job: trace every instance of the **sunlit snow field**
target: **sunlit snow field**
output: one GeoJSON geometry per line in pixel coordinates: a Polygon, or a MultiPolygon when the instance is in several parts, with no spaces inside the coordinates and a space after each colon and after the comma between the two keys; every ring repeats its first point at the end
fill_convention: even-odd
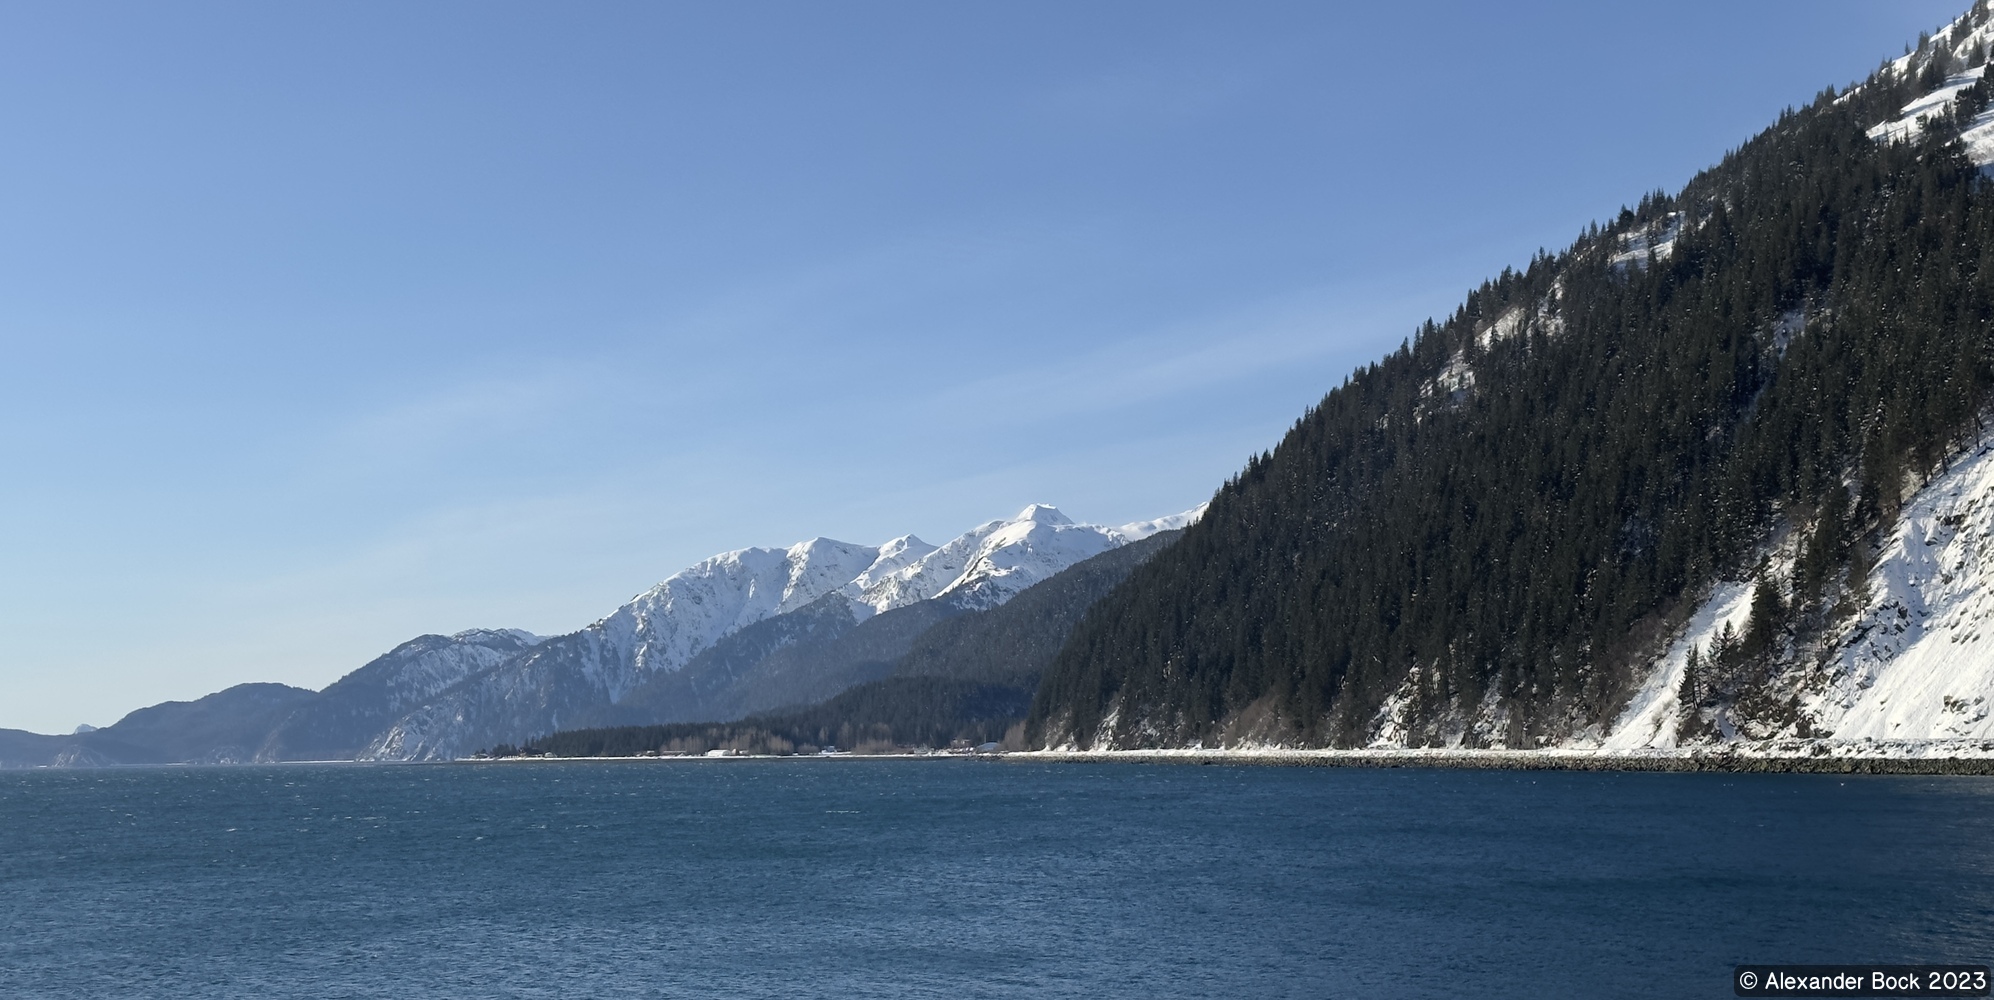
{"type": "Polygon", "coordinates": [[[1490,997],[1726,996],[1734,962],[1987,961],[1994,957],[1993,778],[1517,772],[946,761],[746,760],[128,769],[0,773],[0,994],[9,997],[1490,997]]]}

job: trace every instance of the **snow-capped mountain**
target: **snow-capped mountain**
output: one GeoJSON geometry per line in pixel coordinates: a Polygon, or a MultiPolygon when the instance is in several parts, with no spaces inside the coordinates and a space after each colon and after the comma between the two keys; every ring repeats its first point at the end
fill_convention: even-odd
{"type": "MultiPolygon", "coordinates": [[[[1054,507],[1033,503],[1008,520],[986,522],[942,546],[927,547],[924,553],[882,573],[876,566],[844,588],[844,594],[879,613],[924,600],[949,596],[968,608],[986,608],[1000,604],[1022,590],[1083,559],[1162,531],[1183,527],[1196,519],[1203,507],[1168,517],[1116,527],[1076,524],[1054,507]]],[[[925,545],[912,537],[895,541],[925,545]]]]}
{"type": "Polygon", "coordinates": [[[987,522],[938,547],[907,535],[874,547],[818,538],[782,549],[750,548],[717,555],[674,574],[598,622],[570,635],[549,639],[469,679],[406,714],[380,733],[360,755],[367,759],[429,759],[455,757],[485,746],[612,719],[612,707],[648,677],[680,670],[717,641],[757,622],[798,610],[834,594],[844,599],[855,620],[929,600],[946,599],[972,609],[997,606],[1027,587],[1095,554],[1195,521],[1203,508],[1159,519],[1117,526],[1077,524],[1051,506],[1032,504],[1010,519],[987,522]]]}

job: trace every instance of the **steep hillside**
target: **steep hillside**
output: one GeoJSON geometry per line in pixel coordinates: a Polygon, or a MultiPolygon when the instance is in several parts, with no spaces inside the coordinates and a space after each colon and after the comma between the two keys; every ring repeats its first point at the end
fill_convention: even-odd
{"type": "Polygon", "coordinates": [[[117,743],[144,749],[153,759],[170,762],[235,763],[251,761],[272,727],[298,707],[313,699],[313,691],[274,683],[251,683],[238,685],[190,702],[169,702],[134,711],[110,726],[84,735],[91,744],[117,743]]]}
{"type": "Polygon", "coordinates": [[[1762,585],[1789,602],[1791,571],[1799,554],[1790,535],[1772,548],[1758,573],[1717,583],[1655,661],[1622,715],[1597,738],[1572,741],[1613,750],[1661,748],[1744,739],[1798,738],[1887,744],[1920,740],[1994,741],[1994,636],[1987,634],[1994,609],[1994,438],[1988,437],[1914,495],[1876,546],[1857,562],[1857,584],[1840,588],[1840,602],[1819,628],[1782,626],[1763,650],[1747,648],[1762,585]]]}
{"type": "Polygon", "coordinates": [[[1447,322],[1426,324],[1395,354],[1352,375],[1216,495],[1204,519],[1089,614],[1055,662],[1033,706],[1033,739],[1047,745],[1130,746],[1209,744],[1530,746],[1605,741],[1666,701],[1657,665],[1689,663],[1682,637],[1719,618],[1736,621],[1722,648],[1700,650],[1676,696],[1681,719],[1651,726],[1702,741],[1872,724],[1827,693],[1866,668],[1828,654],[1850,623],[1874,611],[1872,566],[1901,523],[1906,498],[1977,438],[1990,387],[1988,321],[1994,306],[1994,196],[1980,176],[1987,114],[1985,6],[1844,95],[1828,90],[1671,195],[1652,193],[1612,222],[1477,289],[1447,322]]]}
{"type": "Polygon", "coordinates": [[[405,643],[345,676],[290,711],[261,741],[255,755],[258,760],[352,760],[394,720],[472,675],[483,672],[542,641],[526,631],[474,629],[448,636],[425,635],[405,643]]]}

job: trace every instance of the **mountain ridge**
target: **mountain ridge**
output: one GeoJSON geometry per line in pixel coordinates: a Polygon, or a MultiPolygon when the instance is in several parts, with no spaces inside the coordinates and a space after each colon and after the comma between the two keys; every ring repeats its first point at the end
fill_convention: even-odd
{"type": "MultiPolygon", "coordinates": [[[[466,679],[380,734],[359,756],[373,761],[459,757],[481,747],[614,720],[621,714],[611,710],[648,679],[675,674],[716,643],[762,621],[795,612],[833,595],[846,598],[855,616],[867,617],[942,598],[967,607],[992,607],[1073,563],[1199,517],[1203,507],[1165,518],[1119,526],[1076,524],[1051,506],[1032,503],[1011,519],[988,521],[937,547],[907,535],[878,547],[818,538],[783,549],[744,548],[712,557],[671,576],[611,614],[575,633],[550,639],[489,670],[466,679]]],[[[834,683],[814,689],[827,698],[840,690],[834,683]]]]}
{"type": "Polygon", "coordinates": [[[522,740],[569,725],[691,717],[726,718],[824,698],[879,676],[872,665],[896,657],[920,632],[942,619],[975,608],[992,608],[1079,561],[1193,521],[1201,509],[1121,526],[1078,524],[1048,505],[1032,504],[1011,518],[988,521],[937,547],[908,534],[871,547],[819,537],[781,548],[747,548],[720,553],[677,572],[578,632],[548,638],[516,629],[477,629],[408,640],[316,692],[279,685],[245,684],[189,702],[172,702],[137,710],[110,727],[63,736],[0,732],[0,767],[60,764],[443,759],[492,743],[522,740]],[[730,648],[740,662],[731,664],[714,659],[730,648]],[[796,642],[830,626],[813,645],[796,642]],[[833,640],[854,629],[859,633],[841,644],[833,640]]]}

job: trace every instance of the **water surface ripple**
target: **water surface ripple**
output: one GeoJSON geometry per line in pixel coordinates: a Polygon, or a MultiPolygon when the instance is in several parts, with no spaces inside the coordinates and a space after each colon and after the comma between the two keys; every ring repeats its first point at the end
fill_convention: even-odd
{"type": "Polygon", "coordinates": [[[479,765],[213,767],[0,773],[0,997],[702,997],[1088,997],[1721,997],[1733,962],[1987,962],[1994,957],[1994,779],[1786,775],[1633,774],[943,761],[804,760],[514,763],[479,765]]]}

